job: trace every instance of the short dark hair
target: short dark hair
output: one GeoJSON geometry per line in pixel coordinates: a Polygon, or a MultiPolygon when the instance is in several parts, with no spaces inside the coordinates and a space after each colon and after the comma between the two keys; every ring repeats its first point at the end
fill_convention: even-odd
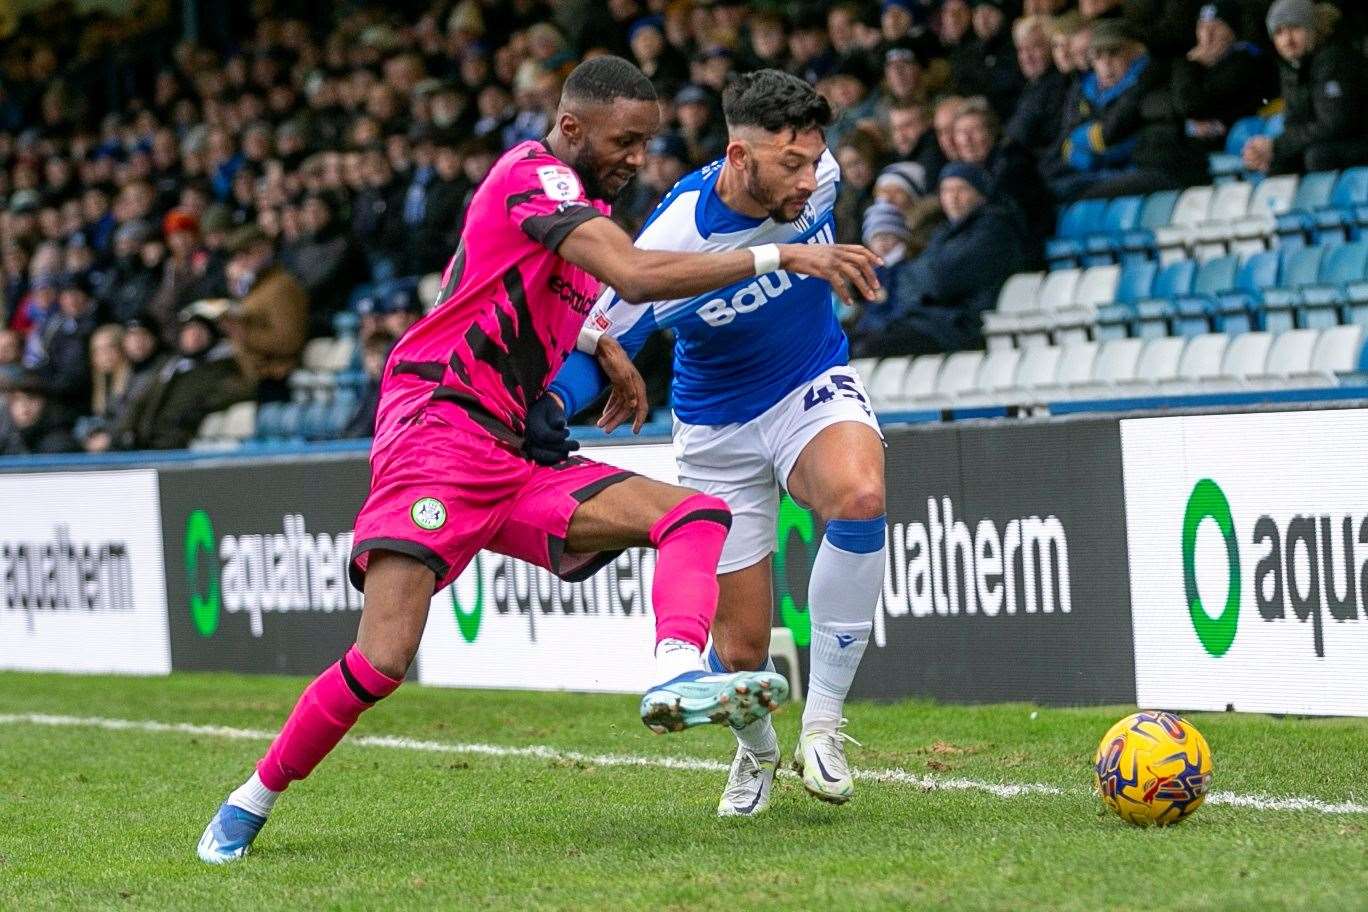
{"type": "Polygon", "coordinates": [[[636,65],[619,56],[605,55],[587,60],[575,67],[564,83],[563,97],[575,101],[604,104],[608,104],[620,98],[636,101],[658,101],[657,93],[652,83],[636,65]]]}
{"type": "Polygon", "coordinates": [[[828,102],[803,79],[776,69],[764,69],[737,76],[723,92],[723,111],[728,127],[758,127],[771,133],[786,129],[796,132],[825,127],[831,122],[832,112],[828,102]]]}

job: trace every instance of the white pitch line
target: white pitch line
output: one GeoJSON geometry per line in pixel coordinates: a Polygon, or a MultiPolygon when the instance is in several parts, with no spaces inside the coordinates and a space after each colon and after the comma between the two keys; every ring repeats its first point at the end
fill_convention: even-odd
{"type": "MultiPolygon", "coordinates": [[[[646,767],[698,772],[727,772],[729,765],[715,760],[658,756],[586,753],[540,745],[518,747],[480,743],[451,743],[392,736],[365,735],[346,739],[347,745],[443,754],[476,755],[504,758],[531,758],[607,767],[646,767]]],[[[270,741],[277,733],[264,730],[143,720],[25,713],[21,714],[0,714],[0,725],[26,725],[96,728],[105,730],[184,734],[238,740],[270,741]]],[[[962,778],[928,776],[897,768],[852,771],[855,778],[863,781],[892,782],[931,791],[980,791],[1005,799],[1034,795],[1056,796],[1068,794],[1066,790],[1043,783],[1002,784],[962,778]]],[[[1207,797],[1208,804],[1250,808],[1263,811],[1307,811],[1331,815],[1368,814],[1368,805],[1350,801],[1334,802],[1308,797],[1214,792],[1207,797]]]]}

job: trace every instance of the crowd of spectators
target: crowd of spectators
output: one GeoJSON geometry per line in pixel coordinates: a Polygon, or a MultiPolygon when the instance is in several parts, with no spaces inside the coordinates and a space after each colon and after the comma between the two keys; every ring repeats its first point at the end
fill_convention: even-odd
{"type": "Polygon", "coordinates": [[[200,3],[202,23],[180,21],[184,5],[149,0],[123,19],[53,4],[23,21],[0,21],[0,226],[0,454],[186,447],[206,414],[243,400],[284,400],[308,339],[331,334],[337,313],[361,310],[358,356],[371,380],[347,432],[367,436],[374,411],[374,382],[388,346],[423,310],[409,277],[440,271],[456,246],[467,202],[503,149],[548,133],[564,75],[588,54],[617,53],[637,62],[661,94],[664,131],[651,142],[644,169],[616,203],[615,218],[634,231],[679,176],[719,156],[727,143],[719,92],[736,72],[774,66],[811,80],[836,113],[827,138],[844,171],[837,208],[839,241],[868,243],[885,257],[886,299],[843,313],[855,355],[905,354],[981,347],[981,317],[1010,273],[1038,265],[1062,202],[1206,183],[1206,154],[1221,149],[1236,120],[1283,106],[1287,127],[1278,138],[1255,137],[1240,151],[1250,172],[1302,171],[1368,163],[1364,29],[1368,3],[1301,0],[893,0],[820,3],[713,0],[441,0],[433,3],[257,4],[200,3]]]}

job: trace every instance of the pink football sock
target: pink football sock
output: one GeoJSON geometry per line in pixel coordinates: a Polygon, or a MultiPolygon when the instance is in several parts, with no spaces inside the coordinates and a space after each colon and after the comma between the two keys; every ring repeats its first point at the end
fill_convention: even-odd
{"type": "Polygon", "coordinates": [[[380,699],[394,692],[402,682],[387,676],[374,668],[354,644],[342,659],[328,668],[306,688],[281,731],[256,769],[264,786],[274,791],[282,791],[293,781],[305,778],[353,726],[363,712],[380,699]]]}
{"type": "Polygon", "coordinates": [[[706,642],[718,600],[717,565],[731,521],[730,510],[722,499],[695,492],[658,520],[650,530],[650,541],[659,549],[652,592],[656,621],[656,643],[669,638],[692,642],[701,650],[706,642]]]}

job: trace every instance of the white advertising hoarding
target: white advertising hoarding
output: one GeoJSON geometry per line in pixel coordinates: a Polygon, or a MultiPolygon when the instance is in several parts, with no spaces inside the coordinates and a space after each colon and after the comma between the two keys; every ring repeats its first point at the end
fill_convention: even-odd
{"type": "Polygon", "coordinates": [[[157,478],[154,470],[106,472],[0,475],[0,668],[94,673],[167,674],[171,670],[157,478]]]}
{"type": "MultiPolygon", "coordinates": [[[[488,551],[481,552],[454,584],[434,597],[418,657],[419,681],[428,685],[615,692],[639,692],[652,683],[655,620],[650,599],[656,552],[650,549],[633,549],[583,583],[564,583],[546,570],[488,551]]],[[[656,445],[585,447],[581,455],[672,484],[678,479],[671,445],[656,445]]]]}
{"type": "Polygon", "coordinates": [[[1368,410],[1315,411],[1125,420],[1122,426],[1126,513],[1139,705],[1156,707],[1328,715],[1368,715],[1368,410]]]}

